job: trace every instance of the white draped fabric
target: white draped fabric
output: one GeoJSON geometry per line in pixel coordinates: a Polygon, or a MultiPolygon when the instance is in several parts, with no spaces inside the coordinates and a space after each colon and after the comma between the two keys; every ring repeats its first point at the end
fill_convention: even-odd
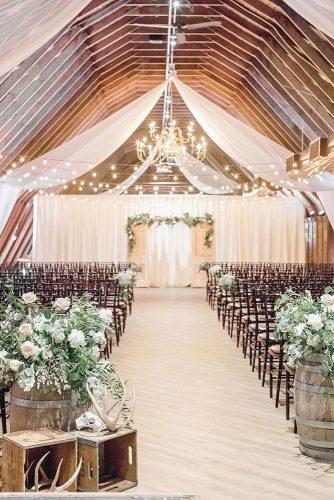
{"type": "Polygon", "coordinates": [[[334,38],[334,0],[285,0],[285,4],[286,3],[294,10],[317,28],[333,38],[334,38]]]}
{"type": "Polygon", "coordinates": [[[286,171],[286,159],[293,153],[261,134],[251,127],[231,115],[192,89],[177,78],[171,78],[185,103],[195,118],[211,139],[236,162],[246,167],[251,163],[251,171],[268,181],[286,187],[300,191],[321,191],[334,189],[334,175],[325,174],[323,182],[316,178],[309,179],[308,184],[292,180],[286,171]]]}
{"type": "Polygon", "coordinates": [[[2,0],[0,7],[1,28],[0,33],[0,75],[4,74],[8,71],[16,67],[24,60],[45,44],[64,28],[89,4],[91,0],[2,0]]]}
{"type": "Polygon", "coordinates": [[[60,184],[63,180],[68,181],[79,177],[106,159],[113,153],[131,136],[151,111],[161,96],[165,86],[164,82],[94,126],[38,158],[21,167],[10,175],[1,178],[2,182],[24,188],[40,189],[60,184]]]}
{"type": "Polygon", "coordinates": [[[332,227],[334,230],[334,193],[332,192],[319,192],[318,195],[322,204],[323,207],[332,227]]]}
{"type": "Polygon", "coordinates": [[[192,242],[191,230],[184,222],[180,222],[172,226],[154,224],[148,231],[148,240],[146,262],[146,279],[151,286],[158,287],[183,287],[188,286],[192,283],[193,275],[192,242]]]}
{"type": "Polygon", "coordinates": [[[237,186],[236,182],[228,178],[224,175],[216,171],[211,167],[198,160],[188,153],[187,152],[182,156],[185,156],[186,162],[181,158],[176,160],[180,170],[190,183],[194,186],[201,192],[207,194],[225,194],[237,186]]]}
{"type": "Polygon", "coordinates": [[[146,212],[153,216],[181,215],[187,211],[194,216],[203,215],[207,212],[213,214],[215,225],[216,258],[220,260],[237,261],[258,261],[305,262],[304,237],[304,207],[296,198],[282,197],[263,199],[198,195],[152,195],[102,196],[36,196],[34,200],[34,226],[33,257],[35,261],[96,261],[127,260],[127,237],[124,229],[129,216],[146,212]]]}
{"type": "Polygon", "coordinates": [[[16,201],[18,197],[20,192],[20,188],[11,187],[4,185],[0,185],[0,234],[5,226],[16,201]]]}

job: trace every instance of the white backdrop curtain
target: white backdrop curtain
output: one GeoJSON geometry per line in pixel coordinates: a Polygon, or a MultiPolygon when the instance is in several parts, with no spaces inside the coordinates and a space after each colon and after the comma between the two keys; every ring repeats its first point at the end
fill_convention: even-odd
{"type": "Polygon", "coordinates": [[[285,0],[285,4],[286,3],[294,10],[317,28],[333,38],[334,38],[334,0],[285,0]]]}
{"type": "Polygon", "coordinates": [[[148,231],[148,240],[146,262],[146,277],[151,286],[162,287],[184,287],[191,284],[193,277],[192,238],[191,230],[184,222],[180,222],[172,226],[153,224],[148,231]]]}
{"type": "Polygon", "coordinates": [[[4,74],[15,67],[54,37],[59,32],[64,28],[89,4],[91,0],[2,0],[0,4],[0,16],[1,20],[0,41],[0,75],[4,74]]]}
{"type": "Polygon", "coordinates": [[[319,192],[318,195],[323,207],[332,227],[334,230],[334,193],[332,192],[319,192]]]}
{"type": "Polygon", "coordinates": [[[233,261],[305,262],[304,231],[304,208],[298,199],[288,197],[261,199],[197,195],[148,195],[106,196],[38,196],[34,200],[34,224],[33,257],[35,261],[123,261],[127,259],[127,237],[125,233],[125,225],[128,217],[145,212],[151,215],[181,215],[187,211],[192,215],[203,215],[207,212],[213,214],[215,221],[216,258],[220,260],[233,261]]]}
{"type": "Polygon", "coordinates": [[[54,149],[19,168],[9,176],[5,176],[0,179],[4,183],[26,188],[39,189],[61,184],[62,180],[68,181],[79,177],[106,159],[120,147],[136,130],[153,108],[163,93],[165,85],[164,82],[153,89],[97,124],[54,149]]]}

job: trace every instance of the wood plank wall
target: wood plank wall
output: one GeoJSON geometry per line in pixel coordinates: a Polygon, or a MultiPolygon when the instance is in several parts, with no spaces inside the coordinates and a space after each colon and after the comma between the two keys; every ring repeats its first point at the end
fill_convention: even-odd
{"type": "Polygon", "coordinates": [[[309,263],[321,264],[322,263],[334,263],[334,232],[328,220],[327,216],[313,216],[305,218],[305,229],[306,251],[306,261],[309,263]]]}

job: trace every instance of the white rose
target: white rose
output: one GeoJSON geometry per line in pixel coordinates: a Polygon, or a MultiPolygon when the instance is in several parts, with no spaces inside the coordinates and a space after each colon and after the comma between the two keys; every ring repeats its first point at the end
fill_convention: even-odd
{"type": "Polygon", "coordinates": [[[93,347],[91,352],[94,357],[99,358],[100,356],[100,351],[99,347],[95,346],[93,347]]]}
{"type": "Polygon", "coordinates": [[[322,321],[321,316],[318,314],[309,314],[307,317],[307,321],[313,330],[318,331],[322,329],[324,325],[322,321]]]}
{"type": "Polygon", "coordinates": [[[302,323],[298,324],[295,328],[295,332],[296,336],[300,336],[303,332],[306,325],[305,323],[302,323]]]}
{"type": "Polygon", "coordinates": [[[73,329],[70,334],[68,338],[68,340],[70,344],[71,347],[74,348],[81,346],[85,346],[85,340],[84,333],[80,330],[73,329]]]}
{"type": "Polygon", "coordinates": [[[112,313],[110,310],[106,309],[99,309],[99,315],[102,321],[107,324],[110,324],[112,320],[112,313]]]}
{"type": "Polygon", "coordinates": [[[44,316],[42,315],[38,316],[36,316],[33,320],[34,327],[38,332],[42,332],[45,329],[46,325],[46,320],[44,316]]]}
{"type": "Polygon", "coordinates": [[[57,343],[62,343],[64,341],[65,335],[63,331],[62,330],[54,329],[52,333],[52,337],[56,344],[57,343]]]}
{"type": "Polygon", "coordinates": [[[61,310],[65,311],[69,309],[71,305],[71,301],[70,298],[66,297],[67,298],[63,298],[59,297],[61,298],[57,298],[54,303],[54,307],[55,307],[61,310]]]}
{"type": "Polygon", "coordinates": [[[22,302],[28,305],[31,304],[35,303],[37,301],[37,297],[35,293],[31,292],[26,292],[28,293],[24,293],[21,298],[22,302]]]}
{"type": "Polygon", "coordinates": [[[19,328],[19,330],[20,336],[25,337],[31,335],[33,330],[32,329],[31,324],[27,323],[22,323],[19,328]]]}
{"type": "Polygon", "coordinates": [[[99,344],[104,344],[106,343],[106,339],[104,334],[101,332],[90,331],[89,333],[93,339],[94,339],[95,343],[99,344]]]}
{"type": "Polygon", "coordinates": [[[39,348],[31,342],[30,341],[26,341],[21,344],[21,352],[23,356],[27,359],[35,355],[39,352],[39,348]]]}
{"type": "Polygon", "coordinates": [[[9,361],[9,367],[12,371],[16,372],[20,370],[20,369],[23,364],[24,363],[18,360],[12,359],[10,360],[9,361]]]}
{"type": "Polygon", "coordinates": [[[320,299],[322,303],[325,310],[325,311],[330,312],[334,312],[334,295],[327,294],[323,294],[320,299]]]}

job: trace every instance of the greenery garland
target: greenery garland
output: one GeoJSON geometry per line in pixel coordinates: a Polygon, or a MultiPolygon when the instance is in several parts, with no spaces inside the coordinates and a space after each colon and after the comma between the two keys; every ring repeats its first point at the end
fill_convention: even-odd
{"type": "MultiPolygon", "coordinates": [[[[195,227],[204,223],[207,223],[212,226],[214,222],[212,214],[207,213],[203,216],[199,216],[195,217],[190,215],[189,213],[185,213],[181,216],[166,217],[158,216],[151,216],[147,213],[142,213],[128,218],[126,228],[126,232],[128,236],[129,246],[130,252],[134,249],[136,242],[134,229],[136,226],[157,223],[160,225],[165,224],[172,226],[179,222],[183,222],[190,227],[195,227]]],[[[214,229],[210,226],[205,233],[204,242],[204,246],[207,248],[212,248],[214,229]]]]}

